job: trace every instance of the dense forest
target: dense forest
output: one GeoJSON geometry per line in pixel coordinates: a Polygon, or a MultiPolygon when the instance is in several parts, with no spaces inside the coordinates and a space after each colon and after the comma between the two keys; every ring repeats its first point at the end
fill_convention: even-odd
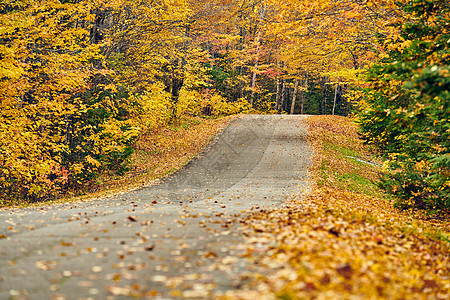
{"type": "Polygon", "coordinates": [[[241,113],[265,113],[358,115],[362,135],[367,143],[378,149],[385,159],[383,186],[396,196],[399,207],[445,210],[450,207],[450,177],[449,20],[449,3],[443,0],[307,0],[276,1],[272,0],[139,0],[0,0],[0,198],[37,200],[55,196],[83,185],[104,170],[124,172],[135,141],[144,132],[194,116],[217,116],[241,113]]]}

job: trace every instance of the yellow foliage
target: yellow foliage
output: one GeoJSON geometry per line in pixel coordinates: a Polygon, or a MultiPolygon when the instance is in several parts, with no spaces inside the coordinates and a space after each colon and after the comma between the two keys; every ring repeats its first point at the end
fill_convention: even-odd
{"type": "Polygon", "coordinates": [[[160,83],[154,83],[148,87],[147,92],[139,96],[138,99],[139,102],[142,107],[142,112],[136,116],[136,125],[140,127],[144,130],[150,130],[161,125],[166,124],[169,120],[171,112],[170,107],[171,107],[170,100],[170,94],[164,90],[164,86],[160,83]]]}
{"type": "Polygon", "coordinates": [[[239,99],[239,101],[234,102],[230,102],[224,101],[226,100],[219,96],[215,99],[213,114],[216,115],[232,115],[242,113],[247,113],[252,109],[250,104],[247,100],[243,99],[239,99]]]}
{"type": "Polygon", "coordinates": [[[176,115],[178,118],[183,115],[198,116],[202,111],[203,105],[202,101],[202,97],[200,93],[195,91],[188,90],[184,88],[180,92],[180,97],[177,104],[176,111],[176,115]]]}
{"type": "Polygon", "coordinates": [[[202,113],[209,114],[215,116],[224,116],[242,113],[248,113],[251,109],[251,105],[244,99],[239,99],[239,101],[233,102],[229,102],[220,95],[215,93],[202,95],[195,91],[189,91],[183,88],[180,93],[180,97],[176,109],[176,116],[180,118],[183,114],[185,115],[196,116],[202,113]]]}

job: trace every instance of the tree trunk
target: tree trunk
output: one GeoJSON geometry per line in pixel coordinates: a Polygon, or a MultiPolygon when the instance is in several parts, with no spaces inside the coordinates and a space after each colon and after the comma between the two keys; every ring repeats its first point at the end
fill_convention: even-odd
{"type": "Polygon", "coordinates": [[[306,90],[308,86],[308,73],[306,73],[305,84],[304,82],[304,87],[301,92],[300,103],[300,114],[304,114],[304,99],[305,99],[304,95],[306,90]]]}
{"type": "Polygon", "coordinates": [[[259,62],[260,48],[260,43],[262,27],[262,21],[266,12],[267,5],[265,1],[261,4],[258,31],[256,43],[257,45],[256,53],[256,57],[252,76],[251,89],[251,96],[250,103],[253,108],[255,98],[256,80],[257,70],[259,62]]]}
{"type": "Polygon", "coordinates": [[[332,115],[335,115],[335,111],[337,96],[339,84],[336,84],[335,88],[335,92],[333,106],[332,115]]]}
{"type": "Polygon", "coordinates": [[[295,78],[294,88],[291,107],[290,113],[291,115],[294,114],[295,106],[296,102],[296,98],[298,89],[298,80],[299,79],[295,78]]]}
{"type": "Polygon", "coordinates": [[[357,58],[357,57],[350,49],[349,51],[352,56],[353,61],[354,69],[359,69],[359,64],[357,58]]]}
{"type": "Polygon", "coordinates": [[[277,112],[280,105],[280,80],[278,76],[277,75],[276,82],[276,106],[277,112]]]}
{"type": "Polygon", "coordinates": [[[322,91],[321,114],[324,115],[325,115],[326,111],[326,78],[327,77],[323,76],[323,87],[322,91]]]}
{"type": "MultiPolygon", "coordinates": [[[[244,90],[245,82],[240,79],[239,88],[239,98],[244,98],[244,90]]],[[[240,78],[242,78],[243,72],[243,68],[241,65],[240,70],[240,78]]]]}
{"type": "Polygon", "coordinates": [[[172,77],[171,84],[171,93],[172,111],[172,115],[171,117],[172,121],[176,119],[177,118],[176,113],[177,104],[179,99],[179,94],[184,82],[184,75],[181,75],[177,74],[172,77]]]}
{"type": "Polygon", "coordinates": [[[183,86],[185,78],[185,59],[175,59],[172,63],[172,69],[169,69],[167,65],[165,68],[166,73],[163,78],[165,86],[164,90],[171,94],[172,115],[171,118],[173,121],[176,117],[176,107],[178,102],[179,96],[180,91],[183,86]]]}
{"type": "Polygon", "coordinates": [[[176,106],[178,102],[179,96],[179,94],[184,82],[184,76],[176,76],[172,77],[172,102],[174,106],[176,106]]]}
{"type": "MultiPolygon", "coordinates": [[[[251,96],[250,103],[253,108],[254,102],[255,93],[256,85],[256,71],[258,67],[259,59],[260,58],[257,57],[255,63],[253,72],[252,76],[251,87],[251,96]]],[[[259,45],[257,51],[257,55],[258,57],[259,52],[259,45]]]]}
{"type": "Polygon", "coordinates": [[[284,78],[282,81],[281,98],[279,107],[277,109],[279,114],[280,113],[282,112],[285,101],[286,89],[286,82],[284,78]]]}

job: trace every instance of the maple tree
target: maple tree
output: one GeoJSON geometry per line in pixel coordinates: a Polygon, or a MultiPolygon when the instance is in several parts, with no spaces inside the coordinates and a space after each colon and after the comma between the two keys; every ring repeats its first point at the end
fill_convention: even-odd
{"type": "Polygon", "coordinates": [[[125,119],[110,117],[120,115],[119,110],[125,107],[116,100],[106,95],[111,91],[107,88],[99,88],[97,80],[103,76],[103,70],[97,66],[100,57],[100,45],[91,42],[91,33],[86,25],[93,16],[90,12],[91,4],[87,2],[31,1],[11,1],[2,5],[1,24],[1,35],[4,42],[1,47],[2,65],[0,71],[1,79],[1,159],[2,197],[11,197],[39,199],[60,189],[71,181],[75,183],[88,177],[104,163],[114,163],[118,156],[125,155],[134,135],[131,130],[120,129],[125,123],[125,119]],[[103,163],[99,157],[106,157],[103,163]]]}

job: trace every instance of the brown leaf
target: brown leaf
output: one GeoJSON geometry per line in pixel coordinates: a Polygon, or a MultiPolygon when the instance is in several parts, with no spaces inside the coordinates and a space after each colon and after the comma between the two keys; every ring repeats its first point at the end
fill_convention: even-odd
{"type": "Polygon", "coordinates": [[[155,245],[149,245],[151,246],[145,247],[146,252],[147,251],[152,251],[154,249],[155,245]]]}
{"type": "Polygon", "coordinates": [[[137,217],[128,216],[128,220],[132,222],[137,222],[137,217]]]}
{"type": "Polygon", "coordinates": [[[347,279],[349,279],[351,278],[353,274],[353,270],[350,264],[346,263],[344,264],[342,264],[337,267],[336,270],[338,273],[347,279]]]}
{"type": "Polygon", "coordinates": [[[338,229],[334,227],[333,226],[330,230],[329,228],[329,233],[333,234],[334,235],[337,237],[339,237],[340,233],[338,229]]]}

